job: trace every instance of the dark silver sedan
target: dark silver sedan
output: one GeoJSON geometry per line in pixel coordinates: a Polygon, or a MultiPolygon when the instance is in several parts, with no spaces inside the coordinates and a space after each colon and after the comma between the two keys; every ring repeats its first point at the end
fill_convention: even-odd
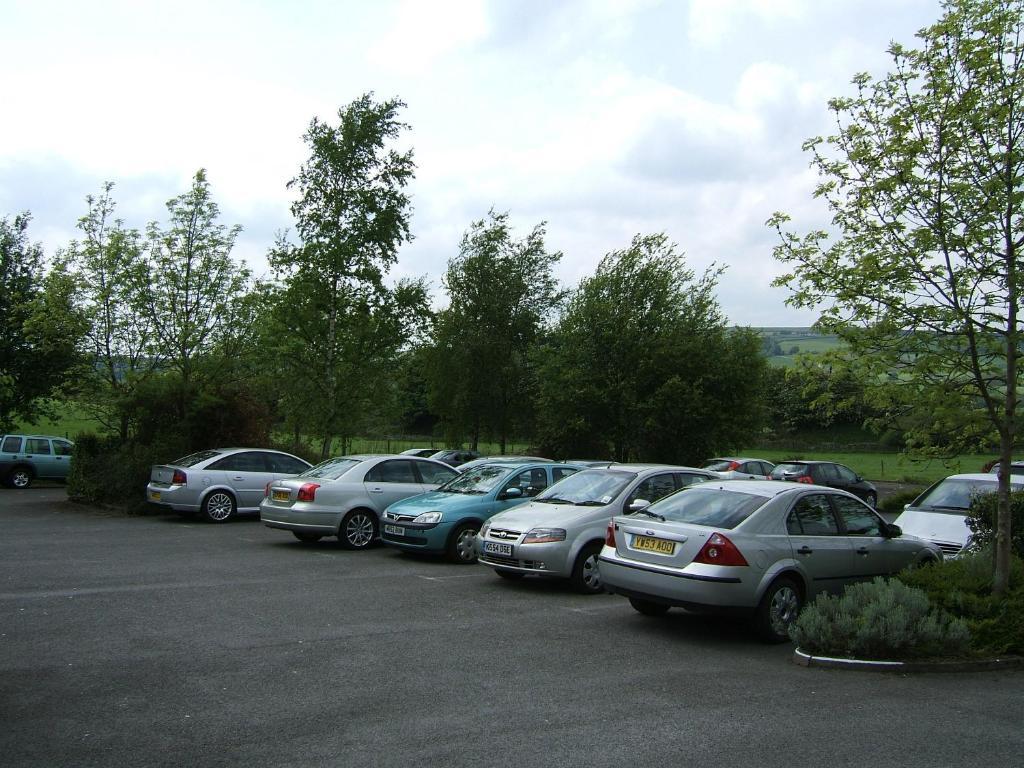
{"type": "Polygon", "coordinates": [[[627,597],[638,612],[649,615],[660,614],[675,606],[698,611],[717,610],[751,614],[763,639],[779,642],[788,639],[788,628],[803,605],[822,591],[840,591],[847,584],[897,572],[906,567],[942,560],[942,551],[932,543],[902,533],[898,527],[887,523],[870,507],[850,493],[825,487],[752,480],[707,482],[680,491],[633,514],[615,517],[609,525],[599,563],[606,589],[627,597]]]}

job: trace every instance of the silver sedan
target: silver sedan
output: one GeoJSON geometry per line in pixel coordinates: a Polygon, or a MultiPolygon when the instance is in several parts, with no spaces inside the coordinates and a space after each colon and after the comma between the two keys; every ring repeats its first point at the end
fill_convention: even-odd
{"type": "Polygon", "coordinates": [[[810,485],[790,486],[772,481],[738,480],[708,483],[679,492],[635,514],[616,517],[608,526],[606,542],[600,557],[601,574],[607,590],[628,597],[635,610],[648,615],[662,614],[673,606],[696,610],[721,610],[751,614],[763,639],[778,642],[788,640],[788,628],[804,603],[823,591],[838,591],[852,582],[893,574],[906,567],[942,560],[940,548],[916,537],[902,535],[899,527],[887,523],[860,499],[842,490],[810,485]]]}
{"type": "Polygon", "coordinates": [[[290,531],[302,542],[314,542],[326,536],[337,536],[342,546],[349,549],[364,549],[378,538],[380,517],[388,506],[404,498],[433,490],[458,474],[457,470],[440,461],[408,455],[354,455],[328,459],[293,479],[277,481],[270,485],[267,496],[260,506],[260,517],[268,527],[290,531]]]}

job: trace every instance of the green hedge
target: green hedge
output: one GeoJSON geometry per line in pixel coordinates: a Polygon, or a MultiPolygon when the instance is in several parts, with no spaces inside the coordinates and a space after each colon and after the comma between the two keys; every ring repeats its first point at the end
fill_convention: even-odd
{"type": "MultiPolygon", "coordinates": [[[[978,495],[972,502],[966,521],[972,532],[971,548],[977,550],[986,549],[994,545],[998,497],[996,493],[978,495]]],[[[1011,515],[1011,549],[1017,557],[1024,558],[1024,490],[1010,493],[1011,515]]]]}
{"type": "Polygon", "coordinates": [[[115,438],[106,438],[87,434],[78,436],[75,445],[74,458],[68,480],[68,497],[74,501],[93,504],[113,504],[126,507],[131,511],[139,512],[146,509],[145,489],[150,477],[152,464],[165,463],[187,453],[180,441],[166,440],[158,444],[143,445],[131,442],[122,444],[115,438]]]}

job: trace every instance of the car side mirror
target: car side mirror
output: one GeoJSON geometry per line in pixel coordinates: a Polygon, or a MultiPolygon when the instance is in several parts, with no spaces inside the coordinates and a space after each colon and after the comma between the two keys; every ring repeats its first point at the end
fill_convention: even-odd
{"type": "Polygon", "coordinates": [[[637,512],[642,510],[650,506],[651,502],[647,500],[638,498],[629,504],[628,508],[628,512],[637,512]]]}
{"type": "Polygon", "coordinates": [[[891,524],[887,524],[882,534],[887,538],[897,538],[901,536],[903,532],[899,525],[891,524]]]}
{"type": "Polygon", "coordinates": [[[504,499],[510,499],[519,498],[523,496],[523,491],[518,487],[511,487],[505,489],[502,493],[501,497],[504,499]]]}

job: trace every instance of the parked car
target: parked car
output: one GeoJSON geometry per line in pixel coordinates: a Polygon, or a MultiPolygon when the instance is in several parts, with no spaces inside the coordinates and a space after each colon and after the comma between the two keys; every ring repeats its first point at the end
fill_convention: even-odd
{"type": "MultiPolygon", "coordinates": [[[[998,490],[998,477],[990,473],[969,473],[952,475],[933,484],[907,506],[894,522],[906,532],[931,542],[941,548],[947,558],[957,557],[970,542],[971,532],[966,522],[966,516],[973,498],[981,494],[994,493],[998,490]]],[[[1012,490],[1024,490],[1024,478],[1016,475],[1011,481],[1012,490]]]]}
{"type": "Polygon", "coordinates": [[[44,435],[30,435],[8,434],[0,437],[0,479],[4,484],[17,489],[29,488],[35,479],[49,479],[66,480],[70,469],[74,445],[72,441],[59,437],[44,435]]]}
{"type": "Polygon", "coordinates": [[[615,517],[609,525],[600,559],[601,575],[609,591],[628,597],[633,608],[644,615],[660,615],[675,606],[697,611],[724,611],[750,614],[760,635],[769,642],[787,641],[788,629],[802,606],[824,590],[839,591],[849,583],[895,573],[905,567],[940,561],[943,553],[935,544],[901,533],[899,527],[885,522],[874,510],[852,494],[828,487],[781,484],[773,481],[737,480],[707,483],[683,490],[633,514],[615,517]]]}
{"type": "Polygon", "coordinates": [[[383,518],[382,543],[402,550],[444,555],[455,563],[471,563],[476,560],[475,539],[482,524],[496,513],[527,502],[549,486],[578,471],[578,467],[550,462],[499,463],[481,465],[464,472],[433,492],[400,501],[388,507],[383,518]]]}
{"type": "Polygon", "coordinates": [[[771,480],[781,480],[820,485],[848,491],[864,501],[872,507],[876,507],[878,498],[876,487],[847,466],[835,462],[834,461],[788,461],[775,465],[770,474],[771,480]]]}
{"type": "Polygon", "coordinates": [[[500,456],[483,457],[471,460],[457,466],[460,472],[465,472],[471,469],[485,464],[502,463],[546,462],[551,461],[543,457],[508,455],[498,455],[500,456]]]}
{"type": "Polygon", "coordinates": [[[379,520],[386,507],[409,496],[421,494],[433,489],[459,475],[454,468],[429,458],[392,455],[353,455],[331,458],[292,478],[271,483],[259,508],[261,518],[267,527],[291,531],[301,542],[314,542],[326,536],[337,536],[343,548],[359,550],[370,546],[379,536],[379,520]]]}
{"type": "Polygon", "coordinates": [[[617,463],[617,462],[610,460],[584,459],[565,459],[564,462],[573,464],[590,468],[596,468],[607,467],[617,463]]]}
{"type": "MultiPolygon", "coordinates": [[[[1013,460],[1010,465],[1010,475],[1024,475],[1024,461],[1013,460]]],[[[998,474],[1000,466],[998,462],[990,470],[990,474],[998,474]]]]}
{"type": "Polygon", "coordinates": [[[701,468],[713,471],[722,479],[760,479],[765,480],[770,479],[774,464],[765,460],[753,458],[729,457],[709,459],[701,468]]]}
{"type": "Polygon", "coordinates": [[[592,468],[571,476],[540,494],[530,503],[496,515],[484,524],[476,543],[479,562],[493,568],[498,576],[507,579],[518,579],[528,575],[568,579],[582,593],[595,593],[603,590],[598,561],[608,522],[612,516],[641,508],[683,487],[717,478],[713,473],[693,468],[657,465],[617,464],[609,468],[592,468]]]}
{"type": "Polygon", "coordinates": [[[293,476],[309,468],[309,462],[290,454],[275,450],[254,448],[233,448],[198,451],[168,464],[152,466],[146,497],[152,503],[183,513],[201,513],[209,522],[222,523],[231,519],[238,513],[253,513],[258,511],[267,484],[274,480],[293,476]]]}
{"type": "Polygon", "coordinates": [[[437,452],[437,448],[409,448],[401,452],[400,455],[408,455],[425,458],[432,456],[437,452]]]}
{"type": "Polygon", "coordinates": [[[458,466],[467,462],[481,457],[480,452],[475,450],[465,450],[458,449],[454,450],[443,450],[434,452],[430,458],[443,462],[452,466],[458,466]]]}

